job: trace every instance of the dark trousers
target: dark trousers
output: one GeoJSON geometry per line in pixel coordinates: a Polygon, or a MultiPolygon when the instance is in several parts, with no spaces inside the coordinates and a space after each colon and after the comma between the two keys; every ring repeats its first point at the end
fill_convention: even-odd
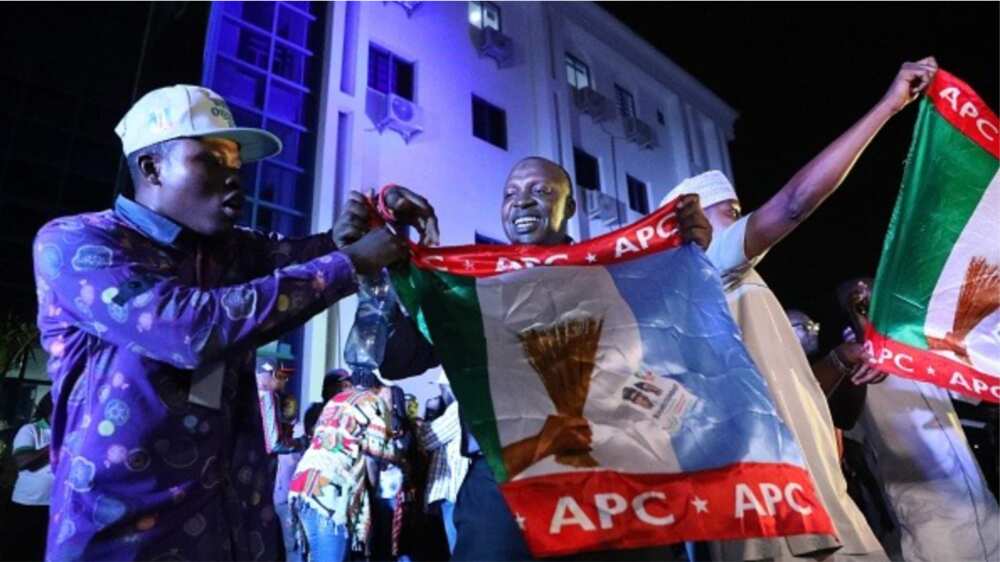
{"type": "Polygon", "coordinates": [[[44,559],[48,526],[48,518],[49,510],[48,506],[30,506],[11,502],[4,517],[6,529],[0,531],[0,560],[9,561],[40,561],[44,559]]]}
{"type": "Polygon", "coordinates": [[[532,556],[522,536],[520,529],[503,498],[485,459],[480,456],[474,459],[459,492],[454,510],[454,523],[457,535],[452,560],[459,561],[518,561],[531,560],[532,556]]]}

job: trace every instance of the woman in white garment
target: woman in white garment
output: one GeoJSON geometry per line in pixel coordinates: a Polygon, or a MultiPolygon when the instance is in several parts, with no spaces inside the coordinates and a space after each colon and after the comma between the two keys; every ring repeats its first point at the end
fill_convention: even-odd
{"type": "Polygon", "coordinates": [[[778,411],[798,441],[824,503],[836,527],[839,542],[828,536],[807,535],[770,539],[715,542],[711,546],[713,557],[720,560],[789,560],[799,557],[833,560],[887,560],[884,551],[849,495],[840,469],[834,427],[826,399],[780,303],[753,268],[766,252],[803,222],[839,186],[869,142],[890,118],[912,102],[930,83],[938,67],[933,57],[914,63],[904,63],[883,98],[857,122],[792,177],[788,183],[758,210],[741,218],[741,208],[733,186],[721,172],[713,171],[685,180],[668,194],[663,203],[683,194],[696,193],[713,227],[713,238],[706,255],[722,273],[730,310],[740,327],[749,352],[767,382],[778,411]]]}
{"type": "MultiPolygon", "coordinates": [[[[886,382],[870,387],[858,425],[849,433],[858,441],[863,442],[873,463],[871,470],[877,477],[900,530],[900,540],[903,559],[909,562],[1000,560],[1000,511],[967,440],[947,390],[929,383],[900,377],[888,377],[886,382]]],[[[859,301],[863,303],[862,310],[866,310],[871,296],[871,279],[858,279],[843,284],[837,289],[840,303],[859,301]]],[[[857,324],[868,318],[854,318],[852,323],[857,324]]]]}

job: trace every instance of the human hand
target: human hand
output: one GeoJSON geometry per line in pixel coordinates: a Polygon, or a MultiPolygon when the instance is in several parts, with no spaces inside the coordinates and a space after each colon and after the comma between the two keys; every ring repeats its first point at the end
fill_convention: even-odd
{"type": "Polygon", "coordinates": [[[401,261],[407,259],[409,255],[409,248],[405,240],[392,234],[383,226],[366,234],[357,241],[340,248],[340,251],[347,255],[352,262],[357,273],[361,275],[368,275],[373,274],[385,267],[401,261]]]}
{"type": "Polygon", "coordinates": [[[856,385],[871,384],[877,384],[883,382],[888,374],[875,368],[873,356],[867,352],[862,344],[853,342],[846,342],[835,348],[832,353],[836,355],[836,359],[852,371],[851,382],[856,385]]]}
{"type": "Polygon", "coordinates": [[[712,237],[712,227],[700,204],[700,197],[696,194],[687,194],[679,197],[677,208],[678,227],[685,242],[696,242],[704,251],[709,247],[712,237]]]}
{"type": "Polygon", "coordinates": [[[394,185],[386,190],[383,196],[384,204],[392,213],[399,223],[415,227],[420,234],[420,244],[427,246],[436,246],[439,242],[438,221],[434,209],[425,198],[402,186],[394,185]]]}
{"type": "Polygon", "coordinates": [[[585,454],[591,450],[592,431],[588,421],[584,418],[559,415],[550,415],[546,420],[539,435],[534,462],[551,455],[564,455],[585,454]]]}
{"type": "Polygon", "coordinates": [[[349,193],[342,212],[335,222],[332,233],[334,241],[338,248],[343,248],[361,239],[369,230],[372,210],[365,196],[359,192],[351,190],[349,193]]]}
{"type": "Polygon", "coordinates": [[[901,67],[895,78],[880,103],[886,107],[894,113],[900,111],[919,96],[931,82],[938,69],[937,61],[932,57],[927,57],[916,62],[905,62],[901,67]]]}

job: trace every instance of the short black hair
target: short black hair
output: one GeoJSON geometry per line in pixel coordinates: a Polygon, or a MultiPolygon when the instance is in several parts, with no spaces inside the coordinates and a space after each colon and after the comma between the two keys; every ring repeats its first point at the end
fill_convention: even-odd
{"type": "Polygon", "coordinates": [[[305,413],[303,423],[304,425],[305,435],[311,438],[316,424],[325,406],[325,402],[318,402],[311,404],[305,413]]]}
{"type": "Polygon", "coordinates": [[[873,287],[874,280],[870,277],[861,276],[845,280],[838,284],[835,290],[835,296],[839,306],[842,311],[849,314],[851,309],[851,304],[849,300],[850,294],[855,287],[860,283],[864,283],[870,291],[873,287]]]}
{"type": "Polygon", "coordinates": [[[528,156],[521,159],[514,165],[514,168],[529,160],[536,160],[556,167],[563,176],[569,189],[569,196],[572,197],[574,184],[568,171],[560,164],[547,158],[540,156],[536,156],[528,156]]]}
{"type": "Polygon", "coordinates": [[[342,383],[350,380],[350,374],[345,370],[337,368],[329,371],[325,376],[323,382],[321,395],[324,403],[337,394],[344,384],[342,383]]]}
{"type": "Polygon", "coordinates": [[[382,384],[378,377],[371,371],[363,369],[353,370],[351,374],[351,381],[354,386],[364,389],[375,389],[380,388],[382,384]]]}
{"type": "Polygon", "coordinates": [[[51,392],[47,392],[41,399],[35,408],[34,417],[35,420],[47,419],[51,415],[53,408],[53,404],[51,394],[51,392]]]}

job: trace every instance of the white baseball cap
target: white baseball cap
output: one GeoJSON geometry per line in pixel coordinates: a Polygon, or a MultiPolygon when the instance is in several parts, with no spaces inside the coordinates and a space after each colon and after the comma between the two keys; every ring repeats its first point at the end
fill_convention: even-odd
{"type": "Polygon", "coordinates": [[[718,170],[711,170],[686,179],[671,190],[661,202],[660,206],[677,197],[687,194],[699,194],[701,207],[707,208],[717,203],[731,199],[738,200],[734,187],[726,176],[718,170]]]}
{"type": "Polygon", "coordinates": [[[175,85],[154,90],[146,94],[133,105],[115,128],[116,134],[121,138],[124,154],[128,155],[143,148],[168,140],[187,137],[211,137],[229,139],[240,145],[240,157],[243,162],[254,162],[277,154],[283,149],[280,139],[264,129],[237,127],[227,104],[218,94],[204,87],[188,85],[175,85]]]}

